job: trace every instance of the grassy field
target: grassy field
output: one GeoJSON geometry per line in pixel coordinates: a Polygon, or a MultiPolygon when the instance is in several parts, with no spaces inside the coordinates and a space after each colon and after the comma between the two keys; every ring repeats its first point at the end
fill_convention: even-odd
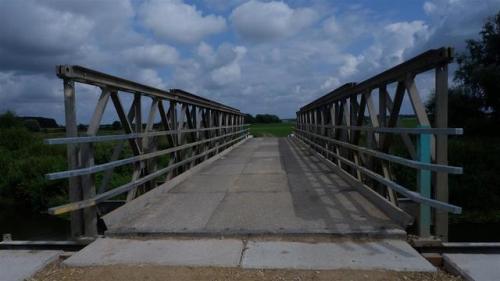
{"type": "Polygon", "coordinates": [[[286,122],[288,123],[281,123],[259,124],[252,124],[250,127],[250,134],[254,136],[255,137],[285,137],[289,135],[291,133],[295,123],[290,123],[286,122]]]}

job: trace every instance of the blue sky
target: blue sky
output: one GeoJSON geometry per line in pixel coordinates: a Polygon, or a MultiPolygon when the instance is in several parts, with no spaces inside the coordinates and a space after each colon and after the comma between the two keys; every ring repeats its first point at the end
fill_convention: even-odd
{"type": "MultiPolygon", "coordinates": [[[[486,19],[500,10],[500,0],[412,0],[354,1],[300,0],[285,1],[243,0],[101,0],[73,1],[51,0],[0,0],[0,111],[13,110],[19,115],[31,115],[51,117],[63,122],[62,82],[55,76],[54,66],[58,64],[78,64],[162,88],[181,88],[235,107],[249,113],[273,113],[285,118],[293,117],[300,106],[347,82],[360,81],[428,49],[444,46],[454,46],[460,53],[464,48],[464,40],[476,37],[486,19]]],[[[79,87],[77,94],[79,123],[87,123],[99,92],[91,87],[79,87]]],[[[432,75],[427,75],[417,81],[424,97],[433,89],[432,75]]],[[[111,122],[117,118],[111,110],[107,112],[103,122],[111,122]]]]}

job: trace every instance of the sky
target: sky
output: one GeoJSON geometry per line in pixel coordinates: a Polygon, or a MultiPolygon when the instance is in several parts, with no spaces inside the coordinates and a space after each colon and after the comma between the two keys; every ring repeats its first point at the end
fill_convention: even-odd
{"type": "MultiPolygon", "coordinates": [[[[251,114],[266,113],[276,114],[282,118],[293,118],[299,107],[348,82],[360,81],[431,48],[450,46],[460,52],[465,49],[465,39],[476,38],[485,20],[500,10],[500,0],[431,0],[427,1],[407,0],[354,0],[348,1],[308,0],[274,1],[252,0],[79,0],[0,0],[0,112],[10,110],[21,116],[41,116],[53,118],[64,124],[63,82],[55,76],[55,66],[61,64],[77,64],[164,89],[179,88],[234,107],[251,114]]],[[[97,88],[77,85],[77,115],[79,123],[88,123],[99,93],[97,88]]],[[[434,87],[429,76],[420,80],[421,94],[425,97],[434,87]]],[[[113,111],[107,109],[103,123],[118,119],[113,111]]]]}

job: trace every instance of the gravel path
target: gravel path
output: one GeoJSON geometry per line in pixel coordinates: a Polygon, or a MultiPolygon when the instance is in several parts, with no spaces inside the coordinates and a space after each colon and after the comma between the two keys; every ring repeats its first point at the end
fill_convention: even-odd
{"type": "Polygon", "coordinates": [[[185,267],[143,266],[110,266],[79,268],[66,267],[59,264],[53,264],[35,275],[30,281],[49,281],[56,280],[79,281],[94,281],[98,280],[105,281],[126,280],[130,281],[139,280],[157,281],[172,280],[178,281],[197,280],[245,280],[252,281],[261,280],[266,281],[291,280],[295,281],[312,280],[318,281],[347,280],[355,281],[360,280],[380,281],[395,280],[413,281],[422,280],[458,281],[463,279],[443,272],[431,273],[398,272],[388,271],[357,271],[351,270],[317,271],[279,270],[243,270],[239,268],[221,268],[185,267]]]}

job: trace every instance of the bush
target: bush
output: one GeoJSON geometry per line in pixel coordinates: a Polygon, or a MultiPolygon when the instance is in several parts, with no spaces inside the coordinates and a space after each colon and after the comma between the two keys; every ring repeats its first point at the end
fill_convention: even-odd
{"type": "Polygon", "coordinates": [[[65,169],[66,164],[64,147],[57,147],[45,145],[41,137],[33,134],[17,119],[13,113],[9,112],[0,115],[0,169],[2,172],[0,179],[0,197],[4,200],[15,202],[19,204],[28,205],[32,210],[37,211],[43,210],[49,206],[67,201],[67,181],[50,181],[45,178],[45,174],[51,172],[65,169]]]}

